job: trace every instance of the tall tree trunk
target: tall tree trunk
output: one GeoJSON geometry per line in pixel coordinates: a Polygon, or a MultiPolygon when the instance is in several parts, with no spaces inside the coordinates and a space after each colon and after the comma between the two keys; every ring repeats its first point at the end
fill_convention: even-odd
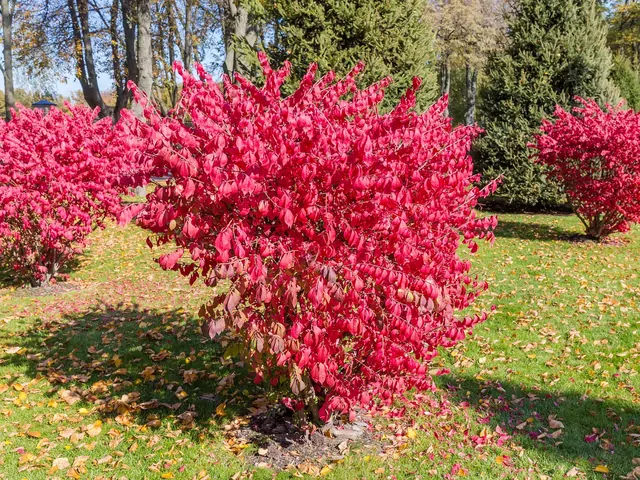
{"type": "Polygon", "coordinates": [[[131,98],[131,93],[127,86],[129,80],[137,82],[137,72],[135,16],[134,5],[132,5],[132,0],[113,0],[111,15],[111,40],[112,44],[114,69],[114,77],[116,84],[116,102],[114,107],[113,116],[114,123],[119,120],[121,110],[127,107],[131,98]],[[124,43],[125,49],[123,62],[118,53],[118,45],[120,44],[119,33],[117,28],[118,12],[118,8],[121,12],[124,37],[124,43]]]}
{"type": "Polygon", "coordinates": [[[227,75],[232,76],[234,72],[238,72],[242,74],[247,74],[249,70],[249,64],[243,58],[241,43],[245,47],[254,48],[259,38],[257,27],[251,20],[248,10],[241,5],[237,0],[226,0],[225,9],[225,17],[223,33],[226,53],[224,65],[224,70],[227,75]]]}
{"type": "MultiPolygon", "coordinates": [[[[440,66],[440,95],[442,96],[446,95],[449,96],[450,90],[451,81],[450,72],[450,59],[448,54],[443,56],[440,66]]],[[[445,117],[449,115],[449,110],[448,106],[444,113],[445,117]]]]}
{"type": "Polygon", "coordinates": [[[11,120],[11,109],[15,106],[12,61],[12,28],[13,12],[9,0],[1,0],[0,7],[2,11],[3,41],[4,71],[3,69],[4,79],[5,109],[5,116],[7,121],[11,120]]]}
{"type": "Polygon", "coordinates": [[[173,16],[173,11],[169,2],[167,12],[169,21],[168,36],[168,45],[169,65],[172,81],[170,93],[171,108],[176,106],[178,98],[178,88],[175,71],[172,69],[175,61],[175,54],[174,47],[176,40],[175,20],[173,16]]]}
{"type": "Polygon", "coordinates": [[[121,0],[121,5],[123,21],[123,27],[125,46],[125,69],[127,78],[137,82],[138,80],[138,70],[136,46],[136,32],[135,9],[133,3],[136,0],[121,0]]]}
{"type": "Polygon", "coordinates": [[[109,31],[111,40],[112,60],[113,73],[116,93],[116,100],[113,112],[113,122],[116,123],[119,119],[121,109],[125,107],[126,101],[124,97],[126,93],[126,81],[122,71],[122,66],[121,57],[119,49],[118,15],[119,9],[119,0],[112,0],[110,11],[110,20],[109,31]]]}
{"type": "Polygon", "coordinates": [[[112,112],[110,108],[103,101],[98,85],[97,75],[95,67],[89,24],[87,0],[77,0],[77,9],[76,6],[76,0],[69,0],[67,1],[73,32],[74,48],[74,52],[76,63],[76,76],[81,85],[84,97],[88,104],[91,108],[100,107],[100,117],[110,116],[112,112]]]}
{"type": "Polygon", "coordinates": [[[192,0],[185,0],[184,42],[183,63],[186,70],[191,71],[193,56],[193,44],[192,23],[193,9],[192,0]]]}
{"type": "MultiPolygon", "coordinates": [[[[137,49],[138,79],[138,88],[146,95],[148,100],[151,101],[153,84],[153,63],[151,37],[151,17],[150,0],[138,0],[137,9],[138,28],[137,49]]],[[[134,103],[132,110],[141,119],[143,115],[143,109],[141,105],[134,103]]]]}
{"type": "Polygon", "coordinates": [[[471,66],[472,65],[466,64],[466,100],[465,125],[471,125],[475,124],[475,113],[477,93],[477,89],[478,69],[471,66]]]}

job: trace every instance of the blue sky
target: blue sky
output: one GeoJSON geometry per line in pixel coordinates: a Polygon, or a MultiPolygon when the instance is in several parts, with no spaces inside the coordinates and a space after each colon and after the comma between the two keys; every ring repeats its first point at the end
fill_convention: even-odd
{"type": "MultiPolygon", "coordinates": [[[[81,86],[78,80],[73,76],[69,76],[66,81],[60,80],[56,81],[54,87],[57,93],[68,98],[73,91],[81,90],[81,86]]],[[[107,91],[113,88],[113,81],[108,74],[99,74],[98,82],[101,92],[107,91]]]]}

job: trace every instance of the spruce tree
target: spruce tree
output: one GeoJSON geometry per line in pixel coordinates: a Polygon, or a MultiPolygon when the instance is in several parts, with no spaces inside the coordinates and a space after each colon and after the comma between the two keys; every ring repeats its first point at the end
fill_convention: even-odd
{"type": "Polygon", "coordinates": [[[423,85],[418,96],[418,104],[423,107],[437,97],[437,85],[434,70],[434,35],[427,14],[427,0],[278,0],[273,7],[274,28],[273,39],[267,48],[267,53],[277,65],[288,59],[293,65],[290,86],[295,84],[304,74],[309,64],[315,61],[321,74],[333,69],[339,76],[345,75],[362,59],[367,67],[358,79],[361,86],[369,85],[387,76],[392,76],[394,81],[387,90],[384,107],[393,106],[410,85],[414,76],[423,78],[423,85]]]}
{"type": "Polygon", "coordinates": [[[640,110],[640,73],[629,59],[621,55],[614,56],[614,63],[611,74],[612,79],[619,89],[622,97],[626,102],[628,107],[637,111],[640,110]]]}
{"type": "Polygon", "coordinates": [[[507,43],[504,50],[495,52],[490,56],[486,70],[487,80],[480,107],[480,120],[487,134],[476,146],[476,166],[483,176],[491,178],[502,175],[503,181],[497,197],[515,206],[555,206],[563,201],[559,187],[545,177],[543,167],[533,162],[528,145],[544,118],[552,114],[556,104],[569,108],[575,95],[596,99],[599,103],[618,102],[619,93],[609,77],[612,64],[611,54],[606,44],[606,28],[601,11],[595,0],[519,0],[507,19],[507,43]]]}

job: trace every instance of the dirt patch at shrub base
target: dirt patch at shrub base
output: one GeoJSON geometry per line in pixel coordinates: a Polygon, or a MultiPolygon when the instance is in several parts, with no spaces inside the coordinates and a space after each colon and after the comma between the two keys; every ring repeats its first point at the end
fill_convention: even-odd
{"type": "Polygon", "coordinates": [[[380,439],[380,434],[373,429],[365,417],[358,418],[352,423],[337,425],[331,422],[319,428],[308,424],[301,426],[296,424],[292,411],[280,404],[249,418],[235,429],[230,429],[227,436],[227,444],[231,449],[236,448],[244,450],[243,459],[253,466],[283,470],[296,470],[301,473],[318,474],[323,466],[342,461],[353,447],[369,450],[376,454],[384,448],[384,444],[380,439]]]}

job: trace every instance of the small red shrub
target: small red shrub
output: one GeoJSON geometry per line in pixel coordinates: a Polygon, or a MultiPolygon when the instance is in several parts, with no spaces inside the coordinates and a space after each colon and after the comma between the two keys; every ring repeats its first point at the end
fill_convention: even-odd
{"type": "Polygon", "coordinates": [[[125,159],[131,157],[120,150],[116,143],[110,140],[114,134],[109,120],[96,121],[96,112],[82,106],[70,108],[69,115],[55,108],[46,115],[34,110],[19,108],[10,122],[0,122],[0,261],[13,269],[19,278],[35,286],[53,279],[65,263],[82,248],[86,236],[97,226],[102,226],[105,219],[116,214],[121,207],[119,178],[126,171],[125,159]]]}
{"type": "Polygon", "coordinates": [[[549,167],[549,175],[562,185],[575,212],[585,226],[587,235],[597,239],[615,232],[627,232],[630,224],[640,221],[640,114],[633,111],[610,107],[603,111],[594,100],[577,99],[583,105],[568,112],[557,105],[552,121],[544,120],[541,131],[531,146],[537,150],[537,160],[549,167]]]}
{"type": "Polygon", "coordinates": [[[283,99],[279,91],[290,66],[274,72],[261,55],[266,85],[261,89],[239,76],[237,85],[224,78],[224,91],[199,67],[200,81],[177,66],[185,84],[177,110],[166,119],[146,107],[147,125],[137,125],[149,146],[150,167],[172,178],[150,195],[138,218],[139,224],[157,235],[156,244],[175,243],[177,250],[159,257],[161,267],[218,288],[215,298],[201,309],[204,332],[213,338],[226,329],[234,329],[242,340],[257,383],[267,379],[274,385],[284,382],[311,407],[317,394],[323,399],[319,417],[326,420],[332,412],[348,412],[356,403],[370,408],[374,399],[389,403],[394,396],[414,387],[423,390],[433,387],[427,366],[440,346],[451,347],[487,315],[459,315],[487,285],[469,276],[471,263],[457,254],[462,242],[474,253],[477,238],[492,239],[496,218],[475,218],[474,206],[487,192],[473,187],[472,161],[467,153],[478,129],[472,126],[452,129],[450,120],[443,117],[446,98],[421,115],[411,110],[419,80],[392,113],[379,115],[377,108],[389,79],[360,92],[353,81],[361,66],[336,83],[333,72],[314,82],[315,66],[311,66],[295,94],[283,99]]]}

